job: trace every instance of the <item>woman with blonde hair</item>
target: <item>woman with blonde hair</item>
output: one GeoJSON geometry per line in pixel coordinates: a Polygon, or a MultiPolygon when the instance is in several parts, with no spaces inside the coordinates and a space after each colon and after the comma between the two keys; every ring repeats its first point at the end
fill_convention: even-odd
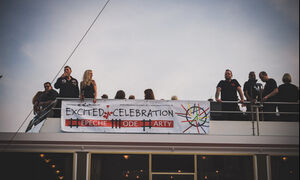
{"type": "Polygon", "coordinates": [[[97,95],[97,87],[95,81],[92,79],[93,75],[92,70],[87,70],[84,72],[83,79],[80,84],[80,99],[83,100],[85,99],[83,98],[93,98],[93,102],[96,103],[97,95]]]}

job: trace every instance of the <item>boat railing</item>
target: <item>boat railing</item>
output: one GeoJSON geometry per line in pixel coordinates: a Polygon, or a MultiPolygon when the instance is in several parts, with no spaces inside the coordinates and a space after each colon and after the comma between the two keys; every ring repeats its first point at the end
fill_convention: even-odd
{"type": "MultiPolygon", "coordinates": [[[[259,101],[255,102],[246,101],[242,103],[238,101],[221,101],[223,102],[210,101],[210,120],[217,121],[252,121],[253,127],[255,122],[259,127],[259,122],[266,121],[271,121],[294,122],[299,122],[299,102],[263,102],[259,101]],[[225,104],[235,104],[239,106],[240,110],[232,111],[223,111],[221,106],[225,104]],[[270,105],[275,106],[276,110],[272,111],[265,111],[264,107],[270,105]],[[283,105],[285,107],[284,109],[289,111],[282,112],[279,107],[283,105]]],[[[26,130],[26,132],[30,130],[34,126],[38,124],[48,117],[60,118],[61,108],[61,100],[79,100],[79,98],[58,98],[50,104],[34,117],[30,122],[26,130]]],[[[91,99],[90,97],[85,99],[91,99]]]]}

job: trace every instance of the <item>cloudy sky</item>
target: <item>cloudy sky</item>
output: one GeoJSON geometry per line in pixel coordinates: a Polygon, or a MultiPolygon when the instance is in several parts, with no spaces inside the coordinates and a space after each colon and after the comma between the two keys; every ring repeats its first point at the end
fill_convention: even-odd
{"type": "MultiPolygon", "coordinates": [[[[264,70],[281,85],[281,76],[286,72],[291,73],[294,84],[299,85],[299,0],[293,0],[150,0],[111,0],[80,46],[67,64],[73,68],[72,76],[81,81],[83,73],[86,69],[92,69],[97,83],[99,97],[105,92],[112,99],[118,89],[123,89],[127,95],[134,94],[137,99],[142,99],[144,89],[152,88],[157,99],[170,99],[172,95],[177,95],[182,100],[206,100],[214,96],[216,84],[224,77],[224,71],[228,68],[233,71],[233,75],[242,85],[247,79],[249,71],[259,72],[264,70]]],[[[47,81],[51,82],[101,9],[107,0],[0,0],[0,72],[3,76],[0,80],[0,132],[16,131],[20,126],[32,108],[31,101],[36,92],[43,89],[43,83],[47,81]]],[[[20,130],[25,130],[30,118],[20,130]]]]}

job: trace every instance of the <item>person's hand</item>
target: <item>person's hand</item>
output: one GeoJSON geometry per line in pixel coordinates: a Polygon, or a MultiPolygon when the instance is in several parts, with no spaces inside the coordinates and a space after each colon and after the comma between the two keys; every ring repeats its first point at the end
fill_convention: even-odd
{"type": "Polygon", "coordinates": [[[97,99],[95,97],[93,100],[93,103],[96,103],[97,99]]]}
{"type": "Polygon", "coordinates": [[[268,97],[266,95],[262,100],[263,102],[267,101],[268,97]]]}
{"type": "Polygon", "coordinates": [[[62,78],[67,76],[66,72],[64,72],[61,76],[62,78]]]}
{"type": "Polygon", "coordinates": [[[216,99],[217,102],[222,103],[222,100],[218,98],[219,99],[216,99]]]}
{"type": "Polygon", "coordinates": [[[251,99],[251,103],[255,104],[254,103],[258,100],[254,99],[251,99]]]}

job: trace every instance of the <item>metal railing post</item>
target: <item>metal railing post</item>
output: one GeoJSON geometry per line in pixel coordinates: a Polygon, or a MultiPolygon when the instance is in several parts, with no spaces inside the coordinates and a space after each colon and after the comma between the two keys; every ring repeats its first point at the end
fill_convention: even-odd
{"type": "Polygon", "coordinates": [[[256,113],[257,127],[257,136],[259,136],[259,106],[257,106],[256,109],[256,113]]]}

